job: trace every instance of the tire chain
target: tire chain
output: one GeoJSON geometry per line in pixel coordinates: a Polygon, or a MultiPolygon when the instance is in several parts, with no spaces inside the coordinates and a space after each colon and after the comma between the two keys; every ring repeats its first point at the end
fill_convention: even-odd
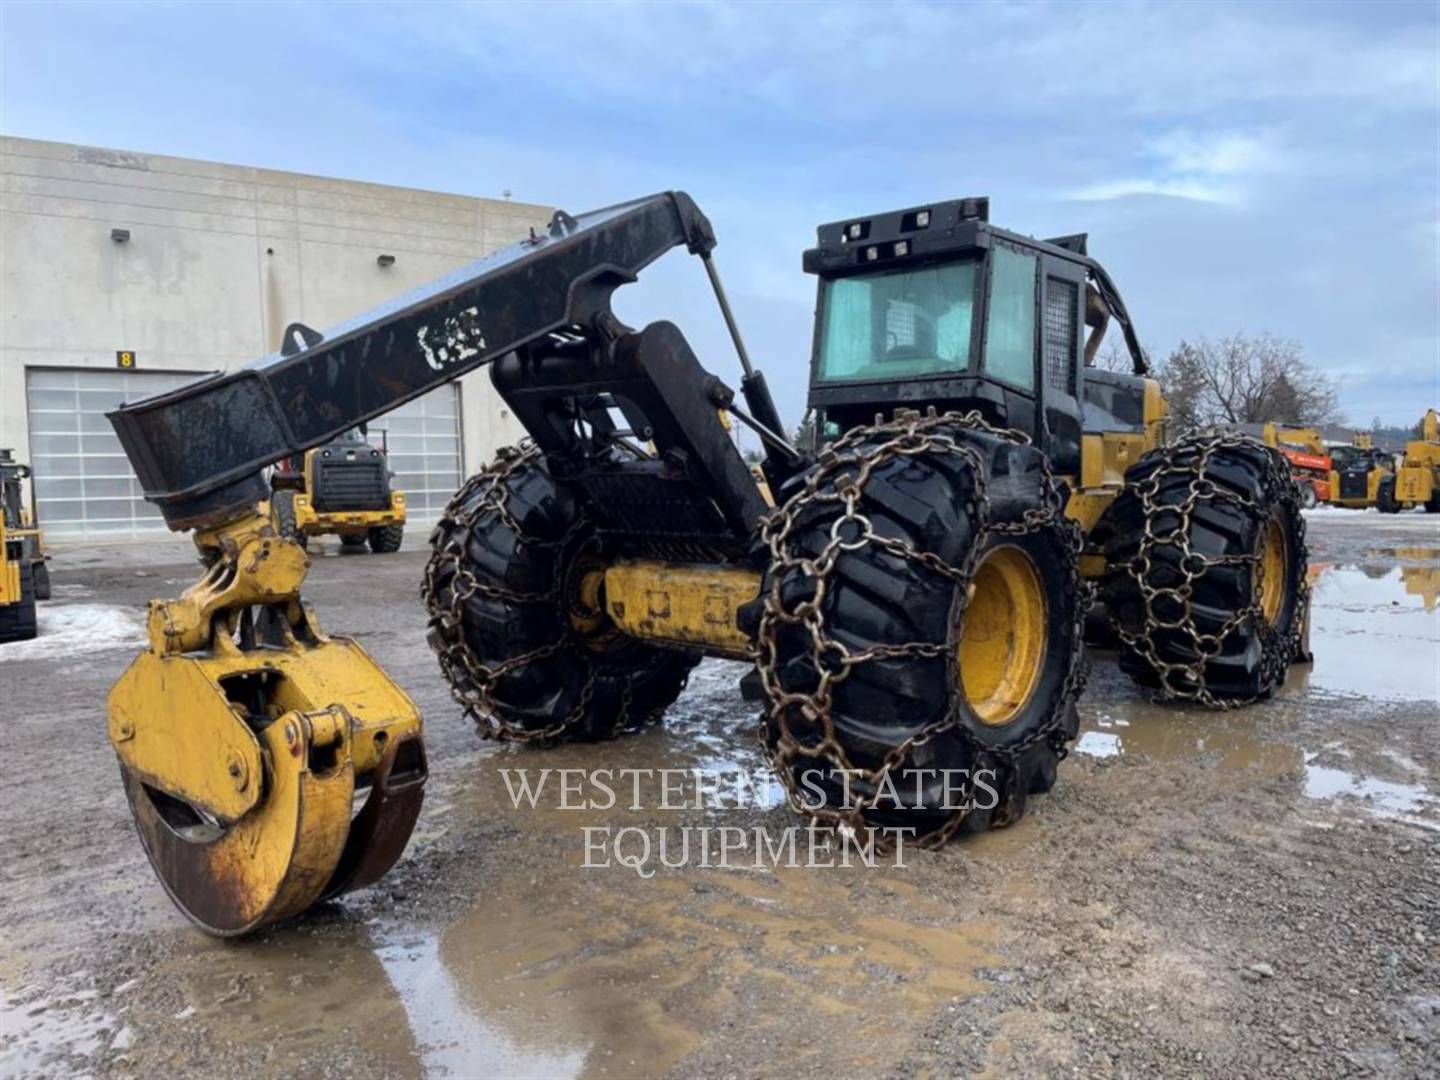
{"type": "Polygon", "coordinates": [[[826,447],[803,482],[803,487],[762,520],[759,534],[770,555],[770,576],[753,651],[778,737],[772,749],[763,720],[759,732],[764,757],[784,784],[791,808],[815,821],[866,837],[871,829],[863,814],[884,795],[883,781],[914,751],[944,732],[955,732],[970,750],[972,772],[962,790],[961,809],[954,809],[942,826],[917,840],[921,847],[942,847],[965,822],[973,796],[973,774],[986,762],[1004,770],[1015,784],[1018,759],[1033,745],[1045,739],[1060,760],[1068,753],[1065,722],[1089,674],[1082,647],[1084,621],[1095,587],[1077,573],[1085,538],[1077,524],[1065,516],[1065,497],[1046,456],[1041,455],[1044,502],[1014,522],[992,522],[983,459],[963,435],[976,431],[1027,447],[1031,440],[1022,432],[990,426],[977,412],[937,414],[932,407],[924,416],[906,409],[891,420],[853,429],[826,447]],[[1011,746],[993,747],[980,743],[965,725],[956,694],[945,716],[914,733],[889,751],[875,769],[857,768],[840,742],[832,716],[833,692],[861,663],[881,659],[946,657],[951,681],[958,681],[955,644],[960,637],[981,550],[991,534],[1024,535],[1052,525],[1064,532],[1066,569],[1078,588],[1071,660],[1053,716],[1011,746]],[[957,586],[950,641],[876,645],[854,653],[829,634],[822,607],[840,556],[870,546],[951,579],[957,586]],[[858,504],[876,469],[894,459],[939,454],[960,461],[972,481],[965,500],[975,539],[958,567],[899,538],[879,537],[858,504]],[[875,788],[870,798],[852,796],[846,809],[812,808],[801,798],[792,765],[797,757],[820,759],[875,788]],[[810,659],[818,680],[813,690],[789,693],[781,683],[778,634],[785,627],[800,627],[810,638],[810,659]],[[829,542],[817,556],[807,557],[795,550],[809,510],[837,503],[844,511],[831,525],[829,542]],[[792,570],[814,584],[813,592],[787,605],[781,594],[782,582],[792,570]],[[806,743],[797,737],[792,727],[797,721],[821,738],[806,743]]]}
{"type": "MultiPolygon", "coordinates": [[[[1160,683],[1155,700],[1193,700],[1215,709],[1228,710],[1252,704],[1260,695],[1233,699],[1217,698],[1205,683],[1205,666],[1219,654],[1226,638],[1247,623],[1257,628],[1263,643],[1267,636],[1279,635],[1279,649],[1262,649],[1262,686],[1280,681],[1300,647],[1304,621],[1309,605],[1310,586],[1303,576],[1297,586],[1298,596],[1289,626],[1280,631],[1268,624],[1262,611],[1263,559],[1259,553],[1207,557],[1191,550],[1189,536],[1191,517],[1198,502],[1220,499],[1268,517],[1269,511],[1255,500],[1221,486],[1204,475],[1212,456],[1224,449],[1260,450],[1268,462],[1268,477],[1285,495],[1281,503],[1298,502],[1301,493],[1281,455],[1253,437],[1232,433],[1186,436],[1161,451],[1166,461],[1135,488],[1142,506],[1145,529],[1139,550],[1126,563],[1107,564],[1106,573],[1123,572],[1134,581],[1143,599],[1145,622],[1138,634],[1111,622],[1121,642],[1148,662],[1160,683]],[[1191,609],[1195,582],[1213,566],[1251,565],[1254,585],[1251,604],[1232,615],[1216,634],[1200,634],[1196,628],[1191,609]],[[1156,548],[1177,547],[1182,584],[1156,589],[1146,580],[1156,548]],[[1156,630],[1188,633],[1197,659],[1187,664],[1161,659],[1154,638],[1156,630]],[[1187,496],[1178,504],[1157,502],[1164,481],[1178,474],[1189,478],[1187,496]],[[1177,604],[1181,615],[1171,620],[1156,613],[1157,600],[1177,604]],[[1174,519],[1174,528],[1158,530],[1162,515],[1174,519]]],[[[1304,548],[1305,522],[1298,514],[1299,542],[1304,548]]]]}
{"type": "MultiPolygon", "coordinates": [[[[558,573],[548,592],[521,592],[478,579],[465,565],[465,541],[454,536],[444,549],[435,549],[423,573],[420,595],[432,620],[431,642],[452,695],[485,738],[506,742],[549,743],[583,724],[594,697],[596,666],[564,631],[555,641],[493,664],[479,658],[467,644],[463,630],[465,601],[478,593],[513,603],[553,603],[563,624],[568,617],[564,596],[565,576],[558,573]],[[579,701],[564,718],[537,730],[506,721],[495,695],[502,678],[568,648],[575,649],[586,668],[579,701]],[[451,569],[449,603],[443,602],[437,579],[442,566],[451,569]]],[[[548,540],[526,534],[509,509],[510,483],[516,473],[544,457],[539,447],[527,441],[516,447],[501,447],[494,462],[469,479],[450,502],[432,534],[432,544],[448,528],[459,531],[459,537],[468,536],[486,514],[495,517],[515,535],[519,544],[560,553],[591,524],[582,511],[559,539],[548,540]],[[473,505],[465,505],[478,495],[473,505]]],[[[642,717],[631,717],[634,675],[632,671],[621,690],[621,720],[606,733],[610,738],[659,720],[664,708],[654,708],[642,717]]]]}

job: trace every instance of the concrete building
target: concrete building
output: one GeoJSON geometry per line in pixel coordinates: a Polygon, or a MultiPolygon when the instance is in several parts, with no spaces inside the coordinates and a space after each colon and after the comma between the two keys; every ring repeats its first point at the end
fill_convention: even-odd
{"type": "MultiPolygon", "coordinates": [[[[0,138],[0,442],[35,469],[37,512],[49,536],[144,535],[164,526],[142,494],[103,413],[125,400],[136,400],[275,351],[289,322],[324,328],[519,239],[551,217],[545,207],[183,159],[15,138],[0,138]]],[[[384,429],[398,482],[417,521],[436,516],[462,480],[522,434],[481,371],[396,410],[370,428],[374,439],[384,429]]]]}

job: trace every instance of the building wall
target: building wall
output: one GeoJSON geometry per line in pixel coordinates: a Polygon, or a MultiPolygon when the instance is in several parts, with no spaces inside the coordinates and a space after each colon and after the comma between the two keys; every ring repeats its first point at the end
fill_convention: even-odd
{"type": "MultiPolygon", "coordinates": [[[[286,325],[297,320],[320,330],[519,239],[549,221],[546,207],[184,159],[0,136],[0,446],[14,447],[18,459],[29,461],[25,371],[27,367],[115,367],[116,350],[134,350],[140,370],[205,372],[234,367],[276,350],[286,325]],[[124,244],[110,239],[113,227],[131,231],[124,244]],[[391,267],[376,264],[381,253],[396,257],[391,267]]],[[[464,468],[471,474],[522,433],[481,371],[460,379],[464,468]]]]}

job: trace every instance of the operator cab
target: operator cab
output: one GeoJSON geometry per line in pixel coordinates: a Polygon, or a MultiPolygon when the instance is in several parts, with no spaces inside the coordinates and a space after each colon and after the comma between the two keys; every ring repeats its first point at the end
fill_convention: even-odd
{"type": "Polygon", "coordinates": [[[1079,470],[1082,431],[1143,431],[1144,362],[1123,304],[1102,268],[1087,256],[1084,235],[1041,241],[996,228],[988,223],[988,198],[969,198],[822,225],[817,231],[817,246],[804,254],[804,270],[819,277],[809,401],[824,439],[903,407],[980,412],[988,422],[1027,433],[1050,455],[1060,473],[1079,470]],[[1110,316],[1121,322],[1135,367],[1134,376],[1089,368],[1110,316]]]}

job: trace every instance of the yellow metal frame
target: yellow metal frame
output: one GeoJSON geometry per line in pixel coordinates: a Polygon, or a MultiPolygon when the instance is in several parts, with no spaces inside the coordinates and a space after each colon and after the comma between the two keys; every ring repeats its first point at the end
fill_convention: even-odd
{"type": "MultiPolygon", "coordinates": [[[[1144,379],[1142,430],[1137,432],[1086,433],[1082,435],[1080,475],[1068,477],[1072,490],[1066,508],[1066,514],[1078,523],[1088,536],[1123,488],[1125,473],[1146,453],[1162,445],[1168,420],[1168,409],[1157,380],[1144,379]]],[[[1088,577],[1098,577],[1104,573],[1104,557],[1092,552],[1081,557],[1081,574],[1088,577]]]]}
{"type": "Polygon", "coordinates": [[[296,493],[294,504],[297,531],[309,536],[334,534],[343,535],[363,534],[371,528],[406,524],[406,501],[404,493],[391,491],[389,508],[383,510],[322,512],[315,510],[310,500],[308,491],[296,493]]]}
{"type": "MultiPolygon", "coordinates": [[[[110,691],[108,733],[132,788],[143,784],[204,814],[226,833],[204,847],[208,872],[252,926],[286,916],[313,904],[333,874],[349,831],[356,781],[379,767],[388,747],[421,735],[421,715],[412,701],[352,639],[325,636],[299,594],[310,560],[295,539],[277,534],[263,505],[244,518],[195,536],[208,569],[179,599],[150,601],[147,646],[110,691]],[[249,712],[263,706],[264,717],[249,712]]],[[[131,797],[138,817],[157,814],[150,800],[131,797]]]]}
{"type": "Polygon", "coordinates": [[[707,653],[738,658],[749,656],[749,638],[735,625],[738,608],[758,597],[762,576],[756,571],[723,565],[692,565],[628,560],[603,569],[603,598],[605,611],[615,626],[625,634],[683,647],[704,648],[707,653]]]}
{"type": "Polygon", "coordinates": [[[0,520],[0,605],[9,605],[20,602],[22,595],[19,562],[8,558],[8,543],[15,534],[6,528],[2,520],[0,520]]]}

